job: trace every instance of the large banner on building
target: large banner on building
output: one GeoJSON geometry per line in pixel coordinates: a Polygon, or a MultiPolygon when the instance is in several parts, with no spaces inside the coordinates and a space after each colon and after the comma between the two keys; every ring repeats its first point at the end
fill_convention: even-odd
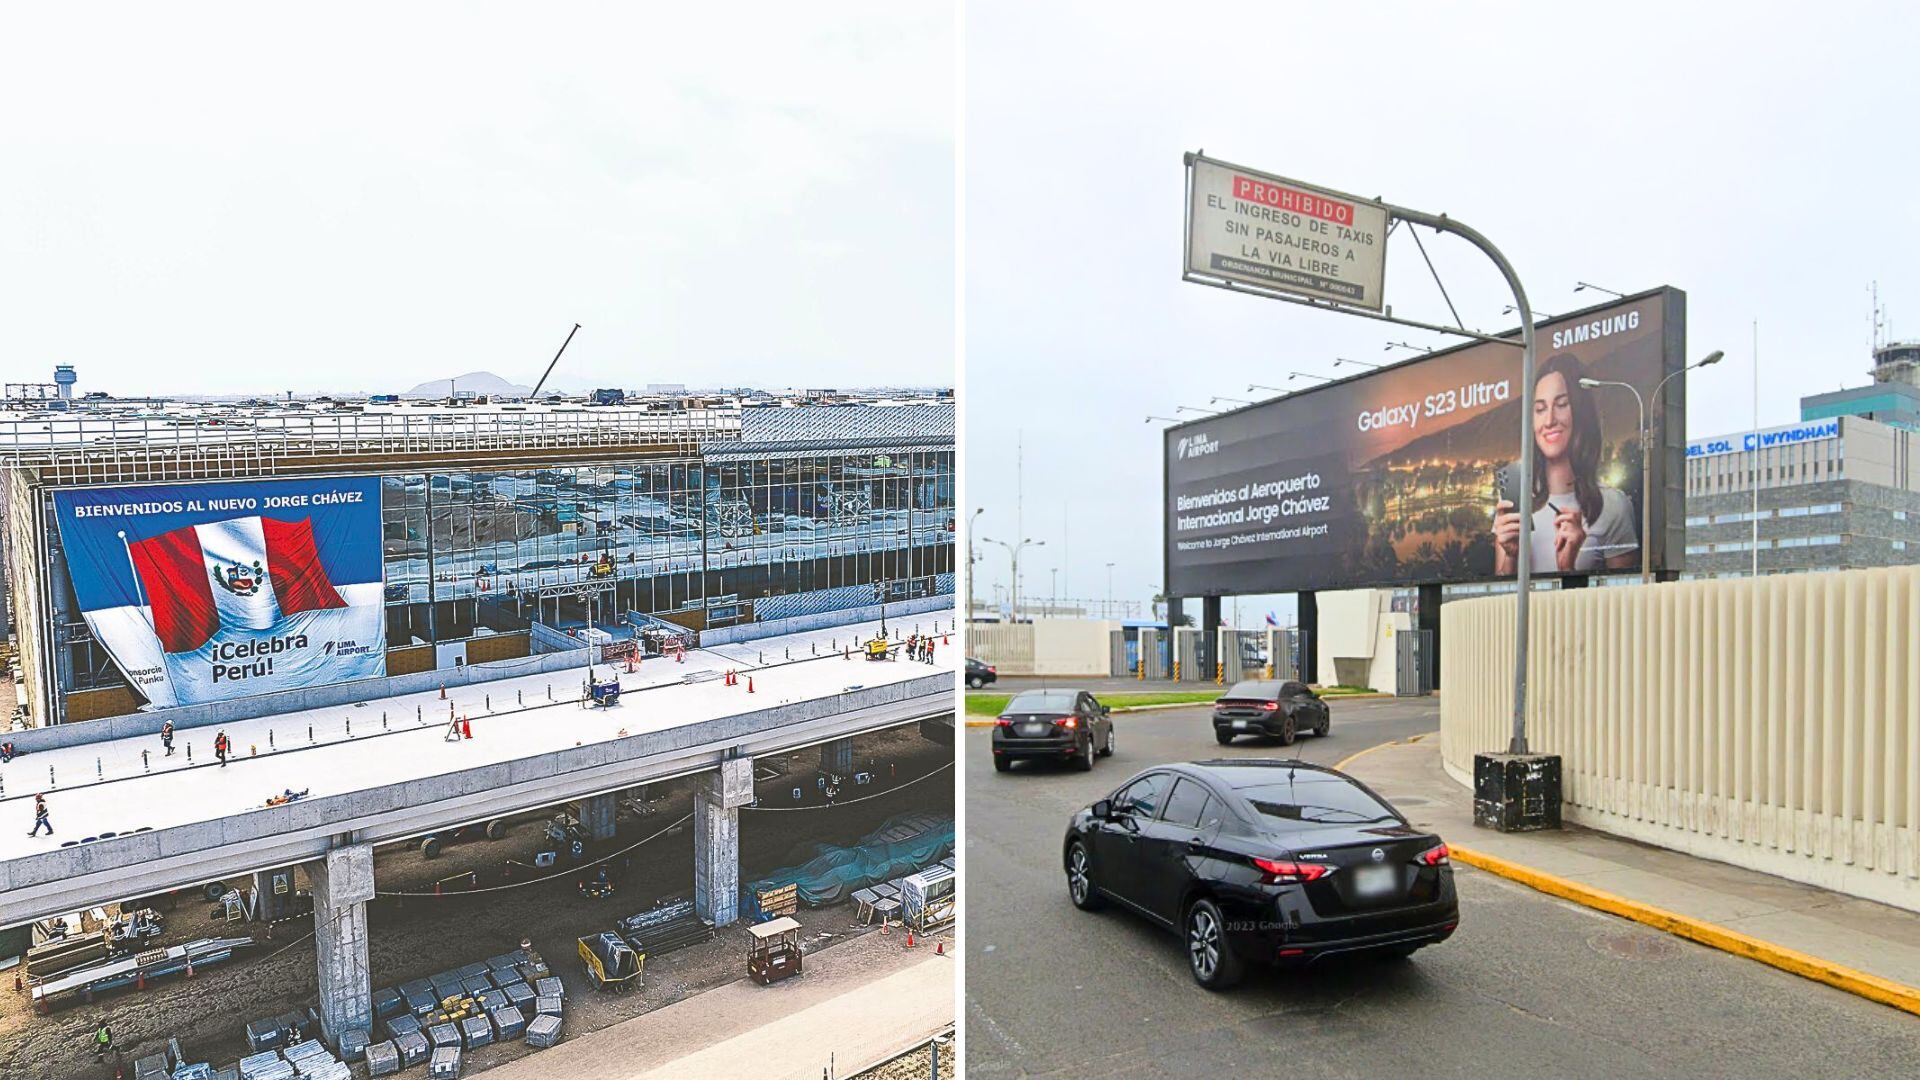
{"type": "Polygon", "coordinates": [[[156,707],[196,704],[385,674],[379,479],[364,477],[205,483],[55,491],[53,501],[77,603],[89,627],[134,687],[156,707]]]}
{"type": "Polygon", "coordinates": [[[1539,324],[1535,385],[1520,386],[1521,350],[1503,343],[1476,343],[1168,429],[1164,445],[1166,558],[1169,595],[1188,597],[1497,580],[1515,574],[1520,512],[1532,513],[1533,572],[1544,575],[1638,572],[1646,549],[1656,571],[1678,566],[1665,522],[1680,517],[1684,379],[1670,381],[1656,404],[1653,391],[1684,363],[1684,293],[1665,289],[1539,324]],[[1523,416],[1532,434],[1533,491],[1519,491],[1517,458],[1523,416]],[[1652,453],[1642,455],[1635,391],[1647,402],[1655,438],[1652,453]],[[1651,545],[1642,535],[1642,510],[1651,495],[1651,545]]]}

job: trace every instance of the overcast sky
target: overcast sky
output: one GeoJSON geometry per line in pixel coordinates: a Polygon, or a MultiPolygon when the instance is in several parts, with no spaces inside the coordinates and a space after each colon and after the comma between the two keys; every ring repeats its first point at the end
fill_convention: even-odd
{"type": "MultiPolygon", "coordinates": [[[[1912,78],[1913,20],[1900,4],[1835,5],[1767,16],[1764,5],[1514,4],[1242,5],[1118,19],[1108,4],[971,4],[967,17],[966,171],[968,494],[984,537],[1015,539],[1016,434],[1025,439],[1024,532],[1047,543],[1021,559],[1027,596],[1049,595],[1056,566],[1065,596],[1104,598],[1110,560],[1116,597],[1145,601],[1161,579],[1160,428],[1142,418],[1284,382],[1289,369],[1336,374],[1335,356],[1380,363],[1386,341],[1443,344],[1436,335],[1181,282],[1182,152],[1201,149],[1232,162],[1457,218],[1487,234],[1516,265],[1536,310],[1563,313],[1604,297],[1572,291],[1581,279],[1628,293],[1668,283],[1688,293],[1688,353],[1725,349],[1729,361],[1690,376],[1689,435],[1728,433],[1752,422],[1753,322],[1758,319],[1761,425],[1797,421],[1799,396],[1867,382],[1869,284],[1877,279],[1898,336],[1920,338],[1920,166],[1911,124],[1920,96],[1912,78]]],[[[1490,263],[1460,241],[1422,236],[1469,327],[1510,328],[1505,288],[1490,263]]],[[[1446,323],[1446,309],[1403,229],[1390,244],[1386,297],[1398,314],[1446,323]]],[[[1006,553],[984,547],[979,596],[1009,581],[1006,553]]],[[[1269,601],[1243,603],[1241,624],[1257,624],[1269,601]]]]}
{"type": "Polygon", "coordinates": [[[532,384],[575,321],[584,324],[553,379],[560,386],[953,384],[955,27],[950,4],[870,2],[832,5],[384,5],[10,5],[0,30],[0,363],[8,381],[49,379],[55,362],[76,364],[82,393],[400,390],[426,379],[481,369],[532,384]]]}

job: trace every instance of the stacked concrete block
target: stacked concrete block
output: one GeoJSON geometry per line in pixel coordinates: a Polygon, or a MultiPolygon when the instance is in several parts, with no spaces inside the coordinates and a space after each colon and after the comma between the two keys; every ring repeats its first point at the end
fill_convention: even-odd
{"type": "Polygon", "coordinates": [[[461,1068],[461,1049],[456,1045],[436,1048],[429,1063],[428,1077],[432,1080],[453,1080],[459,1076],[461,1068]]]}
{"type": "Polygon", "coordinates": [[[493,1032],[491,1024],[485,1015],[472,1015],[460,1021],[459,1026],[464,1046],[470,1050],[490,1044],[493,1040],[493,1032]]]}
{"type": "Polygon", "coordinates": [[[538,1048],[547,1048],[556,1044],[561,1037],[562,1021],[560,1015],[543,1013],[527,1024],[524,1035],[526,1044],[538,1048]]]}
{"type": "Polygon", "coordinates": [[[508,1005],[489,1013],[489,1019],[493,1027],[496,1039],[502,1041],[521,1037],[526,1029],[527,1021],[521,1009],[508,1005]]]}
{"type": "Polygon", "coordinates": [[[399,1054],[402,1068],[409,1068],[427,1061],[431,1051],[431,1045],[425,1034],[417,1030],[397,1035],[393,1041],[395,1050],[399,1054]]]}
{"type": "Polygon", "coordinates": [[[537,996],[531,986],[520,980],[507,983],[500,992],[507,998],[507,1003],[524,1011],[529,1011],[537,996]]]}
{"type": "Polygon", "coordinates": [[[534,1010],[537,1015],[544,1015],[561,1016],[563,1009],[563,998],[558,995],[551,995],[543,994],[536,997],[534,1010]]]}
{"type": "Polygon", "coordinates": [[[435,1050],[450,1046],[457,1047],[461,1045],[461,1035],[458,1027],[452,1023],[437,1023],[427,1028],[425,1033],[427,1038],[435,1050]]]}
{"type": "Polygon", "coordinates": [[[402,1067],[399,1053],[392,1041],[380,1041],[369,1044],[365,1049],[364,1055],[368,1068],[369,1077],[378,1077],[397,1073],[402,1067]]]}
{"type": "Polygon", "coordinates": [[[560,979],[556,976],[546,976],[535,981],[534,988],[538,996],[549,996],[564,997],[564,987],[560,979]]]}

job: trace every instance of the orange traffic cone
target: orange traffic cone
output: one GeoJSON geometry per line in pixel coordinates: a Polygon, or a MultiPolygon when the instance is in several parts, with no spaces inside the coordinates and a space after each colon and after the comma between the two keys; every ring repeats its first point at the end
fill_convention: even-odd
{"type": "Polygon", "coordinates": [[[443,700],[447,699],[446,686],[444,682],[440,685],[439,692],[439,698],[443,700]]]}
{"type": "Polygon", "coordinates": [[[470,723],[467,717],[463,716],[461,722],[461,730],[464,739],[472,739],[470,723]]]}
{"type": "Polygon", "coordinates": [[[755,692],[753,680],[752,676],[750,674],[747,684],[747,690],[750,694],[755,692]]]}
{"type": "Polygon", "coordinates": [[[911,929],[908,929],[905,945],[906,948],[911,948],[915,947],[915,940],[911,929]]]}
{"type": "Polygon", "coordinates": [[[944,952],[944,941],[937,941],[936,946],[935,955],[942,956],[946,955],[944,952]]]}

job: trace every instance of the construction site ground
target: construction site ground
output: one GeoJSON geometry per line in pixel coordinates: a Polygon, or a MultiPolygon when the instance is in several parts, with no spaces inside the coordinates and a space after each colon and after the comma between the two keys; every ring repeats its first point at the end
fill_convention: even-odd
{"type": "MultiPolygon", "coordinates": [[[[691,801],[704,776],[651,785],[643,814],[628,797],[620,812],[615,839],[595,846],[588,859],[654,838],[608,864],[615,895],[597,900],[581,895],[577,884],[595,873],[590,864],[535,883],[556,871],[508,866],[509,858],[529,865],[547,844],[542,824],[561,808],[515,818],[504,838],[453,843],[429,861],[413,843],[376,851],[376,899],[368,904],[372,985],[394,985],[508,951],[528,937],[566,986],[565,1032],[572,1038],[739,979],[744,973],[745,923],[721,931],[714,940],[647,960],[640,990],[598,994],[587,984],[575,940],[668,897],[690,896],[693,872],[691,801]],[[466,894],[469,880],[483,888],[512,885],[504,890],[466,894]]],[[[90,1040],[102,1019],[110,1024],[122,1065],[162,1049],[175,1036],[189,1059],[229,1065],[245,1054],[245,1024],[311,1005],[316,998],[316,960],[309,916],[272,926],[217,920],[197,893],[182,897],[169,912],[164,945],[206,937],[253,935],[259,944],[227,963],[141,990],[129,989],[56,1006],[50,1015],[35,1015],[9,975],[0,998],[0,1077],[115,1077],[116,1063],[93,1061],[90,1040]]],[[[874,774],[872,785],[844,787],[829,806],[816,785],[818,750],[755,762],[760,809],[741,810],[741,881],[808,859],[816,843],[851,844],[893,815],[908,812],[953,813],[952,748],[928,740],[910,726],[858,737],[854,747],[855,770],[874,774]]],[[[846,903],[798,911],[806,950],[820,949],[870,930],[854,924],[853,906],[846,903]]],[[[467,1073],[540,1052],[514,1041],[471,1052],[467,1073]]]]}

